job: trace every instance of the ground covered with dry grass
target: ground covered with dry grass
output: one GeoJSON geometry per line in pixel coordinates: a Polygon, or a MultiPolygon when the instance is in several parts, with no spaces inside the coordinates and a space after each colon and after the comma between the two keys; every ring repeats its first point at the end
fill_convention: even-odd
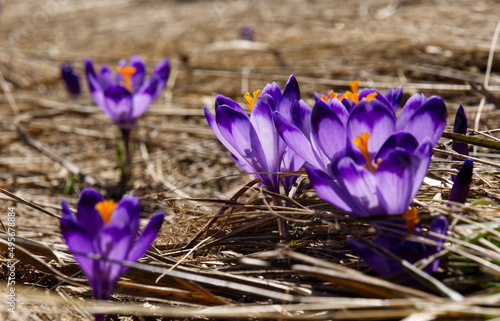
{"type": "MultiPolygon", "coordinates": [[[[500,238],[499,141],[500,116],[495,97],[500,97],[499,56],[494,50],[489,69],[488,59],[500,13],[496,0],[422,1],[239,0],[233,1],[115,0],[96,1],[57,0],[2,0],[0,33],[0,219],[6,224],[10,207],[15,207],[16,229],[16,314],[9,313],[6,294],[0,301],[3,320],[87,320],[96,310],[124,320],[213,319],[478,320],[499,319],[500,238]],[[203,116],[203,104],[211,108],[218,92],[243,103],[243,94],[275,81],[282,86],[292,73],[297,77],[303,98],[312,104],[314,91],[347,90],[349,81],[359,79],[362,85],[382,90],[404,84],[404,101],[415,92],[444,97],[448,109],[450,126],[459,104],[463,102],[469,118],[469,142],[474,151],[475,171],[468,201],[464,207],[448,207],[451,143],[445,136],[436,148],[428,176],[441,184],[423,184],[416,201],[425,224],[435,214],[445,214],[452,224],[441,255],[442,265],[434,276],[422,277],[417,266],[407,266],[409,273],[421,279],[422,286],[407,286],[377,277],[347,246],[346,238],[353,235],[371,238],[373,229],[336,211],[316,197],[304,174],[290,208],[272,208],[255,183],[235,165],[228,151],[214,137],[203,116]],[[134,136],[133,179],[127,192],[140,196],[144,223],[155,210],[164,210],[168,216],[154,247],[120,281],[111,302],[93,303],[91,292],[59,233],[60,198],[65,197],[73,208],[81,190],[89,185],[110,198],[120,178],[116,157],[116,129],[93,103],[86,87],[80,99],[69,98],[60,81],[59,66],[65,59],[73,62],[81,76],[85,57],[111,65],[134,54],[142,55],[151,69],[165,55],[172,61],[172,70],[166,90],[141,120],[134,136]],[[293,242],[279,243],[276,216],[289,217],[293,242]],[[255,43],[238,41],[240,26],[249,25],[255,29],[255,43]]],[[[0,234],[1,282],[8,281],[6,233],[0,234]]]]}

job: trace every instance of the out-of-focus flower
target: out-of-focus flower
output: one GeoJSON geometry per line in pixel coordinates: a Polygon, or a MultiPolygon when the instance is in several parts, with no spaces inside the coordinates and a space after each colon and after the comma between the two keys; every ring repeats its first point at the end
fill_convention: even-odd
{"type": "MultiPolygon", "coordinates": [[[[165,86],[167,82],[170,70],[169,60],[165,58],[156,66],[148,80],[144,82],[145,76],[145,65],[141,57],[137,56],[131,56],[129,66],[125,60],[121,60],[118,65],[116,77],[107,65],[102,65],[99,73],[95,74],[93,63],[91,59],[86,59],[85,64],[85,71],[91,95],[96,105],[118,125],[133,125],[139,117],[143,115],[151,104],[159,95],[165,86]]],[[[130,132],[130,128],[126,129],[122,129],[122,133],[127,134],[130,132]]]]}
{"type": "Polygon", "coordinates": [[[450,191],[448,200],[454,202],[464,204],[468,195],[471,182],[472,182],[473,168],[473,162],[470,158],[464,161],[464,162],[455,178],[454,183],[450,191]]]}
{"type": "Polygon", "coordinates": [[[76,74],[72,65],[70,62],[66,61],[61,66],[61,78],[63,81],[67,90],[71,96],[76,97],[80,95],[81,91],[79,76],[76,74]]]}
{"type": "Polygon", "coordinates": [[[94,298],[98,300],[105,300],[109,298],[119,277],[127,271],[128,267],[117,263],[106,260],[136,262],[146,252],[157,235],[164,219],[164,213],[160,211],[154,214],[140,236],[139,231],[140,209],[138,196],[125,195],[117,204],[110,200],[105,201],[100,194],[89,188],[85,188],[81,194],[77,206],[76,216],[72,213],[66,201],[62,200],[61,232],[65,242],[87,278],[93,290],[94,298]],[[85,255],[95,255],[105,260],[96,260],[85,255]]]}
{"type": "MultiPolygon", "coordinates": [[[[280,137],[273,123],[273,112],[279,111],[287,119],[291,121],[291,108],[301,109],[305,105],[310,109],[304,101],[300,100],[300,94],[298,84],[294,76],[291,75],[282,93],[277,83],[267,84],[262,91],[257,91],[252,94],[246,93],[245,99],[251,111],[250,118],[240,105],[225,96],[218,95],[215,102],[215,117],[205,105],[204,109],[207,121],[220,142],[230,151],[237,164],[245,171],[251,173],[258,173],[254,175],[260,179],[262,184],[268,187],[271,192],[279,193],[280,172],[298,171],[304,165],[304,160],[296,155],[284,142],[280,137]]],[[[282,183],[287,191],[296,179],[294,176],[281,178],[282,183]]]]}
{"type": "Polygon", "coordinates": [[[240,39],[244,40],[253,41],[254,41],[254,30],[252,26],[248,25],[242,25],[240,29],[240,39]]]}

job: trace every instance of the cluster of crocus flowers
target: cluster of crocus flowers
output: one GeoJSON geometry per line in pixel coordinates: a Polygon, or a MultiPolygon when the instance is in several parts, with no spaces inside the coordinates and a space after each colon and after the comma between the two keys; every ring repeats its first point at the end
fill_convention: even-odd
{"type": "Polygon", "coordinates": [[[91,188],[86,188],[82,192],[78,201],[76,216],[71,212],[66,201],[62,200],[61,232],[65,242],[87,278],[93,290],[94,299],[105,300],[109,298],[118,279],[127,271],[128,267],[120,264],[121,261],[134,262],[142,257],[158,234],[164,219],[164,213],[160,211],[154,214],[147,225],[139,236],[140,208],[138,197],[126,195],[117,203],[111,200],[104,200],[101,195],[91,188]]]}
{"type": "MultiPolygon", "coordinates": [[[[320,96],[312,110],[306,111],[310,120],[310,133],[304,133],[303,129],[279,114],[275,114],[275,123],[282,138],[299,156],[306,160],[306,170],[310,180],[318,195],[335,207],[354,216],[364,217],[383,215],[402,215],[406,220],[396,220],[396,233],[389,233],[374,221],[377,233],[374,243],[397,254],[412,262],[431,255],[440,249],[436,246],[429,246],[421,251],[407,251],[407,246],[416,246],[414,242],[402,243],[402,234],[414,231],[415,227],[420,227],[417,212],[409,207],[418,191],[429,166],[432,148],[442,135],[446,122],[446,108],[441,98],[435,97],[427,98],[423,95],[415,94],[406,103],[398,117],[396,116],[401,94],[401,88],[389,90],[385,96],[370,88],[357,92],[357,82],[350,86],[352,91],[340,95],[331,91],[328,96],[320,96]]],[[[349,243],[356,254],[363,258],[375,271],[385,276],[398,272],[397,263],[392,262],[382,255],[354,239],[350,239],[349,243]]],[[[446,233],[447,223],[445,217],[439,217],[431,223],[431,231],[441,234],[446,233]]],[[[437,263],[433,263],[428,269],[433,270],[437,263]]]]}
{"type": "Polygon", "coordinates": [[[157,98],[167,83],[170,71],[170,65],[169,60],[165,58],[159,62],[147,80],[145,80],[146,72],[146,67],[141,57],[137,56],[131,56],[128,64],[126,60],[121,60],[118,64],[116,76],[108,65],[102,65],[99,73],[95,73],[92,59],[86,59],[85,64],[85,70],[90,92],[95,103],[101,110],[105,114],[120,128],[123,140],[125,152],[125,167],[122,171],[122,183],[125,185],[130,175],[131,168],[131,156],[129,144],[129,140],[132,127],[136,124],[137,119],[143,115],[149,107],[157,98]]]}

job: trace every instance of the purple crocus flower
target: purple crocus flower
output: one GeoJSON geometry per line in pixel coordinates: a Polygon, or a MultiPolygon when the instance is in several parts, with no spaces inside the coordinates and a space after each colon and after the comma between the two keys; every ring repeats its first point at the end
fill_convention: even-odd
{"type": "Polygon", "coordinates": [[[81,91],[79,76],[76,74],[72,65],[70,62],[66,61],[61,66],[61,78],[65,84],[65,87],[72,97],[76,97],[80,95],[81,91]]]}
{"type": "MultiPolygon", "coordinates": [[[[204,106],[206,119],[216,136],[231,153],[237,164],[245,171],[251,173],[258,173],[254,175],[260,179],[262,184],[268,187],[271,192],[279,193],[280,172],[298,171],[304,165],[304,160],[296,155],[284,142],[281,138],[273,123],[273,112],[279,112],[291,122],[291,108],[310,108],[300,97],[299,87],[296,78],[291,75],[282,93],[277,83],[267,84],[262,91],[256,91],[252,96],[248,93],[244,96],[251,111],[250,118],[240,105],[225,96],[217,95],[215,103],[215,116],[204,106]]],[[[287,191],[295,180],[295,177],[280,178],[287,191]]],[[[297,121],[300,127],[301,121],[297,121]]]]}
{"type": "Polygon", "coordinates": [[[104,261],[107,259],[115,261],[122,261],[135,262],[144,255],[157,235],[164,219],[164,213],[160,211],[154,214],[140,236],[139,231],[140,209],[138,196],[125,195],[117,204],[112,201],[105,201],[100,194],[90,188],[86,188],[82,192],[78,201],[76,217],[71,211],[66,201],[62,199],[61,233],[70,251],[74,256],[88,280],[93,290],[94,298],[98,300],[105,300],[109,298],[118,279],[127,271],[128,267],[112,262],[104,261]],[[98,256],[104,260],[97,260],[86,257],[88,254],[98,256]]]}
{"type": "Polygon", "coordinates": [[[91,95],[96,105],[118,125],[122,125],[121,129],[124,136],[128,136],[130,132],[130,126],[136,123],[137,119],[144,114],[150,105],[159,95],[165,86],[169,76],[170,68],[169,60],[165,58],[156,66],[148,80],[144,82],[145,76],[145,65],[141,57],[137,56],[131,56],[129,66],[125,60],[121,60],[118,65],[116,77],[107,65],[102,65],[99,73],[95,74],[93,63],[91,59],[85,59],[85,71],[91,95]]]}

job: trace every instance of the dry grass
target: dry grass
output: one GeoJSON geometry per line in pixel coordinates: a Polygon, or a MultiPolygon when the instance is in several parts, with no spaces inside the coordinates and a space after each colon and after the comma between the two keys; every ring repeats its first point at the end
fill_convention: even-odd
{"type": "MultiPolygon", "coordinates": [[[[423,185],[416,201],[426,221],[438,213],[446,214],[453,224],[441,255],[443,264],[434,276],[426,278],[423,286],[405,286],[373,276],[368,267],[353,256],[346,244],[347,235],[373,236],[368,225],[357,223],[318,200],[303,178],[290,208],[271,208],[254,185],[241,190],[253,177],[242,173],[208,127],[201,111],[204,104],[211,107],[218,92],[243,102],[242,94],[276,80],[281,86],[292,72],[297,75],[303,97],[310,102],[314,91],[345,90],[350,80],[361,79],[361,85],[382,89],[404,83],[405,99],[416,91],[445,98],[451,123],[459,103],[464,103],[472,127],[482,97],[468,83],[483,83],[491,42],[500,13],[496,0],[424,1],[385,0],[349,1],[312,0],[224,1],[124,0],[87,1],[67,0],[4,0],[0,22],[0,73],[0,164],[0,218],[5,224],[9,207],[16,206],[17,316],[7,313],[7,300],[0,300],[3,320],[86,320],[96,311],[122,315],[135,315],[134,319],[241,319],[454,320],[482,320],[499,316],[500,236],[500,210],[498,134],[499,111],[487,103],[479,120],[481,133],[471,132],[471,136],[486,140],[488,148],[477,141],[474,183],[466,207],[449,208],[444,201],[449,193],[450,141],[444,137],[434,156],[428,176],[446,183],[440,186],[423,185]],[[154,248],[119,283],[116,294],[108,304],[95,304],[78,268],[61,239],[59,231],[60,196],[64,196],[73,206],[82,188],[92,186],[109,197],[119,179],[115,147],[116,129],[94,105],[87,91],[77,100],[68,99],[59,80],[59,66],[63,60],[72,60],[81,72],[83,58],[92,56],[97,63],[112,63],[134,54],[141,54],[151,67],[164,56],[169,56],[174,66],[167,90],[141,120],[134,139],[134,180],[129,192],[140,196],[145,222],[153,211],[162,209],[169,215],[154,248]],[[279,215],[289,216],[294,241],[289,245],[279,244],[275,217],[279,215]],[[255,27],[256,42],[249,46],[235,40],[243,23],[255,27]]],[[[499,56],[494,54],[488,92],[500,95],[499,56]]],[[[6,259],[2,258],[1,280],[6,280],[6,259]]],[[[418,276],[419,267],[408,266],[408,272],[418,276]]],[[[2,233],[0,251],[7,249],[2,233]]]]}

